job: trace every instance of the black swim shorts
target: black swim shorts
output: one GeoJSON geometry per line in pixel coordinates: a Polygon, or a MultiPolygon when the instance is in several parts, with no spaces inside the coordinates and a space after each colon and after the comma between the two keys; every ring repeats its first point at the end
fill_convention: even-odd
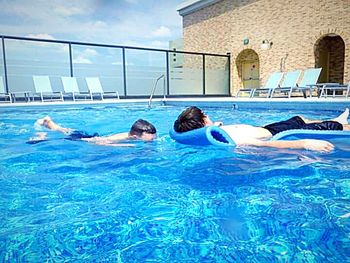
{"type": "Polygon", "coordinates": [[[87,133],[83,131],[75,130],[73,131],[69,134],[67,135],[69,136],[64,139],[71,140],[79,140],[85,138],[91,138],[99,136],[99,134],[98,133],[90,134],[87,133]]]}
{"type": "Polygon", "coordinates": [[[311,123],[307,124],[303,121],[301,117],[297,116],[295,116],[287,120],[267,125],[262,128],[264,128],[270,131],[271,134],[274,135],[278,133],[283,131],[295,129],[316,130],[343,130],[343,126],[339,122],[333,121],[325,121],[318,123],[311,123]]]}

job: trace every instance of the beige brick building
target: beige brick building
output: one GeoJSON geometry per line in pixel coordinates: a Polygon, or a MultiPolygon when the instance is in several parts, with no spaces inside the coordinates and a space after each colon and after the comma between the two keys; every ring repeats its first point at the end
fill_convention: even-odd
{"type": "Polygon", "coordinates": [[[217,53],[231,53],[231,93],[235,94],[238,89],[242,87],[264,85],[269,74],[275,71],[285,71],[318,67],[323,67],[319,82],[335,82],[342,83],[350,81],[350,0],[213,0],[192,0],[184,3],[178,7],[178,11],[183,17],[183,28],[184,50],[189,51],[217,53]]]}

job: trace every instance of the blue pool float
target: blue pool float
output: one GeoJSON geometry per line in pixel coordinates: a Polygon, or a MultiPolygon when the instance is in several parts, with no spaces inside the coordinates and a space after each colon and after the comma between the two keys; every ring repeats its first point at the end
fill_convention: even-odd
{"type": "Polygon", "coordinates": [[[350,139],[350,131],[336,130],[310,130],[297,129],[293,130],[289,130],[281,132],[275,135],[270,139],[273,140],[282,140],[280,139],[286,140],[307,139],[312,139],[327,140],[339,138],[345,138],[350,139]]]}
{"type": "MultiPolygon", "coordinates": [[[[176,132],[173,128],[170,131],[170,137],[176,141],[183,144],[194,145],[205,145],[228,146],[236,146],[235,142],[231,138],[224,130],[216,126],[209,126],[181,133],[176,132]]],[[[345,138],[350,139],[350,131],[319,130],[306,130],[296,129],[294,130],[289,130],[281,132],[273,136],[270,140],[287,140],[310,139],[316,139],[325,140],[337,138],[345,138]]]]}
{"type": "Polygon", "coordinates": [[[171,138],[178,142],[183,144],[194,145],[205,145],[228,146],[235,146],[236,144],[224,130],[216,126],[209,126],[181,133],[176,132],[173,127],[169,133],[171,138]]]}

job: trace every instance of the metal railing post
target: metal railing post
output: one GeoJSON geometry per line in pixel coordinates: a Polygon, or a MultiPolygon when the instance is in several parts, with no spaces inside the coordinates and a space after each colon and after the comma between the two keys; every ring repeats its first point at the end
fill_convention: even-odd
{"type": "Polygon", "coordinates": [[[69,45],[69,53],[70,69],[70,77],[73,77],[73,66],[72,51],[72,46],[70,42],[69,45]]]}
{"type": "Polygon", "coordinates": [[[166,80],[167,94],[169,97],[170,93],[170,85],[169,87],[170,81],[170,71],[169,56],[169,51],[166,51],[166,80]]]}
{"type": "Polygon", "coordinates": [[[123,80],[124,92],[124,96],[127,97],[127,85],[126,80],[127,82],[126,77],[126,62],[125,49],[123,46],[122,51],[122,60],[123,76],[123,80]]]}
{"type": "Polygon", "coordinates": [[[7,70],[6,58],[5,47],[5,43],[3,35],[2,37],[2,51],[3,55],[4,69],[5,85],[5,89],[6,93],[9,93],[8,81],[7,70]]]}
{"type": "Polygon", "coordinates": [[[206,85],[205,81],[206,83],[205,78],[206,73],[205,70],[205,56],[206,55],[202,54],[202,58],[203,66],[202,64],[203,70],[203,95],[207,94],[206,93],[206,85]]]}
{"type": "Polygon", "coordinates": [[[166,99],[166,80],[164,76],[163,81],[163,101],[167,100],[166,99]]]}
{"type": "Polygon", "coordinates": [[[228,56],[228,95],[231,96],[232,96],[231,89],[231,53],[228,52],[227,54],[228,56]]]}

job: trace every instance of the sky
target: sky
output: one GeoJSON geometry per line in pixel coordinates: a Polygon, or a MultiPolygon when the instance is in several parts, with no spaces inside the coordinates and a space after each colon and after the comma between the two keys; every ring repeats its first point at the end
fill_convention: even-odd
{"type": "Polygon", "coordinates": [[[131,46],[168,49],[169,45],[169,41],[182,37],[182,19],[176,10],[178,5],[184,2],[184,0],[64,0],[0,0],[0,35],[5,35],[86,42],[131,46]]]}

